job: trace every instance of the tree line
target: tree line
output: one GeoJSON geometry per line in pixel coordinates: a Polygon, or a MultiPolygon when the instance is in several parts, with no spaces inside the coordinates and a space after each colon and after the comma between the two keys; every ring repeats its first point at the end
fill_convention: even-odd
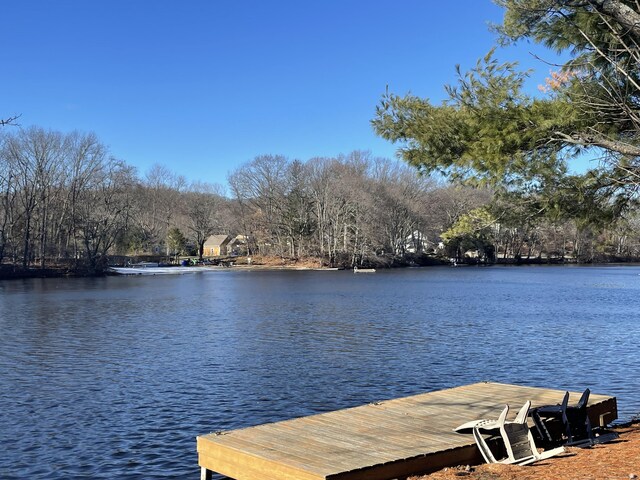
{"type": "Polygon", "coordinates": [[[296,259],[314,257],[331,266],[346,266],[419,262],[437,257],[462,259],[469,250],[485,261],[503,258],[521,260],[579,257],[587,261],[606,255],[639,256],[640,223],[635,215],[605,226],[562,215],[543,218],[530,214],[535,205],[505,201],[489,188],[451,184],[427,175],[418,175],[412,166],[359,151],[331,158],[313,158],[305,162],[276,155],[257,156],[228,174],[228,189],[220,185],[188,181],[182,176],[156,164],[141,176],[134,167],[113,157],[94,133],[62,133],[34,127],[4,133],[0,148],[0,261],[20,268],[64,266],[89,273],[101,272],[116,255],[155,255],[162,258],[188,254],[203,256],[204,241],[212,234],[241,235],[246,241],[246,254],[296,259]]]}
{"type": "MultiPolygon", "coordinates": [[[[608,217],[601,212],[581,216],[567,208],[549,209],[540,195],[523,197],[518,191],[509,195],[494,188],[447,182],[435,175],[420,175],[409,165],[357,151],[337,158],[314,158],[304,162],[271,155],[260,156],[238,168],[228,176],[236,230],[250,239],[249,252],[293,258],[320,257],[330,266],[354,266],[366,264],[404,264],[425,262],[433,259],[482,262],[542,262],[630,260],[640,258],[640,215],[637,209],[628,209],[623,216],[608,217]]],[[[572,204],[573,198],[564,200],[572,204]]]]}

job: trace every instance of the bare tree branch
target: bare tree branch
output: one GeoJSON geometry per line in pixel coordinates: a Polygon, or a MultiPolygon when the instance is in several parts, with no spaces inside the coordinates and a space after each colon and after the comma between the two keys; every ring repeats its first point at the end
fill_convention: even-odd
{"type": "Polygon", "coordinates": [[[4,119],[0,119],[0,126],[9,126],[9,125],[13,126],[17,126],[20,124],[16,123],[16,121],[22,115],[13,115],[15,116],[8,117],[4,119]]]}

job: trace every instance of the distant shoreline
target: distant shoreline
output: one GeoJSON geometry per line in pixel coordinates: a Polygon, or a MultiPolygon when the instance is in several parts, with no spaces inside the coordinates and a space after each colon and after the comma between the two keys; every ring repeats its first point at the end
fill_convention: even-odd
{"type": "MultiPolygon", "coordinates": [[[[5,265],[0,267],[0,280],[13,280],[43,278],[86,278],[112,276],[122,276],[118,273],[107,271],[96,273],[91,273],[84,271],[75,271],[71,269],[61,267],[57,268],[53,267],[44,269],[32,268],[25,270],[5,265]]],[[[435,266],[449,266],[453,268],[483,266],[481,267],[502,266],[514,267],[525,266],[551,266],[558,267],[569,266],[573,267],[580,266],[639,266],[640,262],[636,260],[625,262],[618,261],[593,263],[561,262],[522,262],[518,263],[510,262],[501,262],[489,264],[481,264],[465,263],[454,266],[443,262],[439,264],[421,265],[406,265],[376,266],[375,268],[379,271],[401,268],[427,268],[435,266]]],[[[222,271],[335,271],[352,270],[352,268],[288,264],[282,265],[257,263],[251,264],[242,263],[229,266],[218,266],[198,265],[189,268],[222,271]]]]}

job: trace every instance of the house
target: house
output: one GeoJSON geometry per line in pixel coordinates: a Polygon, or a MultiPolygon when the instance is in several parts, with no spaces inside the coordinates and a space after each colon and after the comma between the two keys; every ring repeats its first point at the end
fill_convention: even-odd
{"type": "Polygon", "coordinates": [[[416,230],[411,233],[405,240],[405,251],[411,253],[423,253],[428,251],[431,246],[430,242],[427,239],[427,235],[421,232],[416,230]]]}
{"type": "Polygon", "coordinates": [[[229,244],[233,238],[228,235],[211,235],[205,242],[203,247],[203,256],[225,256],[230,253],[229,248],[229,244]]]}

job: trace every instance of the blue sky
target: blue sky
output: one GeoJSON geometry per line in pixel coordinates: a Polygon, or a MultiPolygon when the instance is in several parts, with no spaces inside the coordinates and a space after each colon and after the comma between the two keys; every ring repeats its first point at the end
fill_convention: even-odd
{"type": "MultiPolygon", "coordinates": [[[[192,180],[226,183],[227,173],[260,154],[279,154],[303,160],[316,156],[331,156],[356,150],[368,150],[374,155],[393,158],[396,147],[375,136],[369,123],[386,86],[396,94],[412,93],[438,101],[444,97],[443,85],[455,81],[455,64],[469,68],[492,47],[495,39],[486,23],[501,21],[503,11],[488,0],[459,0],[452,2],[421,0],[378,1],[374,0],[281,1],[149,0],[24,0],[3,2],[2,24],[0,95],[3,117],[19,113],[21,126],[35,125],[64,132],[75,130],[95,132],[115,156],[137,167],[142,174],[156,162],[192,180]]],[[[531,88],[542,82],[550,67],[532,58],[530,51],[541,52],[538,47],[526,44],[497,52],[500,60],[518,60],[526,68],[536,68],[531,88]]]]}

